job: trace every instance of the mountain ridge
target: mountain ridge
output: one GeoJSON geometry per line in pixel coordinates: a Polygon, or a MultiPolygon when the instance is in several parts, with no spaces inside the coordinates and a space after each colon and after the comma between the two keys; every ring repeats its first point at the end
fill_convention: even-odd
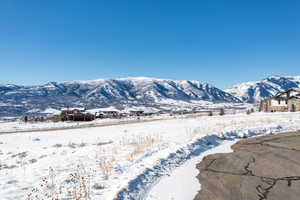
{"type": "Polygon", "coordinates": [[[158,107],[179,102],[191,103],[193,101],[201,101],[215,103],[242,103],[239,99],[210,84],[192,80],[182,80],[162,79],[143,77],[126,77],[128,78],[108,79],[100,79],[85,81],[72,81],[59,83],[57,82],[49,82],[43,85],[26,86],[10,84],[0,84],[0,116],[21,115],[33,111],[50,109],[48,108],[59,109],[65,107],[85,107],[89,109],[108,107],[113,106],[121,109],[128,105],[137,106],[158,107]]]}
{"type": "Polygon", "coordinates": [[[28,86],[12,84],[0,84],[0,116],[21,116],[28,113],[40,112],[49,109],[60,109],[66,107],[84,107],[88,109],[106,108],[113,107],[122,110],[131,107],[146,107],[160,109],[175,109],[184,104],[191,108],[204,104],[225,103],[257,103],[262,100],[274,95],[278,92],[293,88],[300,89],[300,76],[271,76],[258,81],[250,81],[234,85],[232,88],[222,90],[208,83],[204,83],[194,80],[179,80],[143,77],[129,77],[113,79],[80,80],[64,82],[51,82],[41,85],[34,85],[28,86]]]}
{"type": "Polygon", "coordinates": [[[289,89],[295,88],[296,89],[300,89],[300,76],[270,76],[266,78],[258,81],[251,81],[238,84],[234,85],[232,88],[226,89],[224,91],[238,98],[242,101],[246,103],[257,103],[262,100],[272,96],[281,91],[285,91],[289,89]]]}

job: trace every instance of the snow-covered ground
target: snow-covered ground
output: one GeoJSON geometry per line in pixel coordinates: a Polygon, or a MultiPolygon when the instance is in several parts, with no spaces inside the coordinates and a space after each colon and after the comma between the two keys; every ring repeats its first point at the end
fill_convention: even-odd
{"type": "Polygon", "coordinates": [[[194,198],[201,188],[201,185],[196,177],[199,173],[199,169],[196,169],[196,165],[201,162],[204,157],[211,154],[222,153],[228,153],[232,152],[231,146],[240,139],[235,140],[226,140],[216,147],[208,150],[202,153],[198,156],[186,162],[186,163],[172,171],[170,175],[164,178],[160,181],[151,189],[149,193],[145,199],[150,200],[190,200],[194,199],[194,198]]]}
{"type": "Polygon", "coordinates": [[[120,120],[108,119],[101,119],[103,120],[99,120],[88,122],[30,122],[26,123],[22,121],[12,121],[10,122],[0,121],[0,132],[4,132],[23,131],[29,131],[43,129],[44,129],[65,128],[85,126],[93,125],[102,124],[119,121],[120,120]]]}
{"type": "MultiPolygon", "coordinates": [[[[207,117],[207,116],[183,119],[176,119],[112,126],[40,132],[7,134],[0,135],[0,200],[33,199],[102,199],[106,200],[119,199],[143,199],[150,198],[154,199],[159,195],[160,181],[165,181],[167,176],[176,173],[176,169],[186,165],[195,158],[202,157],[203,153],[222,144],[224,141],[238,138],[299,129],[300,125],[300,113],[257,113],[249,115],[243,114],[207,117]]],[[[10,126],[2,122],[0,126],[10,126]]]]}

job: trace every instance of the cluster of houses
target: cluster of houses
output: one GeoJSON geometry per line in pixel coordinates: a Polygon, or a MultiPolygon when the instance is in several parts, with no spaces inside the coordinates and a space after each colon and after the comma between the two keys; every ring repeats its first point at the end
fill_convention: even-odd
{"type": "Polygon", "coordinates": [[[269,98],[262,101],[261,102],[259,106],[259,110],[262,112],[295,112],[300,111],[300,90],[292,89],[291,89],[284,92],[279,92],[274,96],[269,98]]]}
{"type": "Polygon", "coordinates": [[[110,110],[112,111],[107,110],[94,112],[89,112],[84,108],[64,108],[66,109],[62,109],[60,113],[53,116],[53,121],[92,121],[98,118],[99,119],[107,118],[118,119],[125,117],[131,117],[150,116],[156,114],[142,111],[131,111],[128,113],[123,113],[116,111],[110,110]]]}
{"type": "MultiPolygon", "coordinates": [[[[194,111],[196,110],[190,111],[185,110],[177,111],[163,111],[151,112],[147,112],[140,110],[135,110],[127,112],[121,112],[113,110],[100,110],[91,112],[83,108],[64,108],[66,109],[61,109],[60,113],[57,114],[53,116],[52,120],[56,122],[61,121],[92,121],[96,119],[102,119],[106,118],[117,119],[128,117],[137,117],[138,119],[143,116],[151,116],[158,115],[167,114],[171,116],[180,115],[199,113],[200,111],[194,111]]],[[[207,114],[209,112],[207,111],[201,111],[203,112],[207,114]]]]}
{"type": "Polygon", "coordinates": [[[61,110],[60,114],[54,115],[53,117],[53,121],[91,121],[95,119],[96,118],[95,115],[88,112],[83,108],[66,108],[61,110]]]}

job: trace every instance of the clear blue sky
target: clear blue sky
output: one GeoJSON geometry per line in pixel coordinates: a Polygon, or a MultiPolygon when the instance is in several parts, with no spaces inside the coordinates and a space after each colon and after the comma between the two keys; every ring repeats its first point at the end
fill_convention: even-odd
{"type": "Polygon", "coordinates": [[[109,1],[95,0],[0,0],[0,83],[33,84],[39,84],[54,81],[87,80],[101,78],[112,78],[134,76],[146,76],[162,78],[183,79],[191,79],[211,83],[221,88],[225,88],[239,82],[261,79],[270,75],[300,75],[300,1],[296,0],[194,0],[113,0],[109,1]]]}

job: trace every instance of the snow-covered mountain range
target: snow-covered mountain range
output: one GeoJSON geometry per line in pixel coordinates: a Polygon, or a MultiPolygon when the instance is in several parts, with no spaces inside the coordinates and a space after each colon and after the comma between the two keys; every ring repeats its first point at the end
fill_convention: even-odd
{"type": "Polygon", "coordinates": [[[51,82],[45,85],[33,86],[5,85],[0,85],[0,116],[11,116],[22,115],[28,112],[39,112],[48,109],[59,109],[63,107],[85,107],[89,109],[109,107],[113,106],[121,110],[128,105],[135,106],[154,107],[158,107],[179,102],[191,103],[197,101],[220,103],[237,103],[242,102],[237,98],[209,84],[185,80],[181,81],[173,80],[137,77],[135,78],[107,79],[102,79],[91,81],[77,81],[61,83],[51,82]]]}
{"type": "Polygon", "coordinates": [[[160,79],[140,77],[113,79],[101,79],[89,81],[78,81],[59,83],[55,82],[51,82],[44,85],[30,86],[24,86],[8,84],[4,85],[0,85],[0,116],[19,116],[30,113],[39,113],[47,110],[56,109],[58,110],[65,107],[84,107],[88,109],[107,108],[115,108],[119,110],[124,110],[135,107],[140,108],[159,109],[192,108],[203,105],[217,103],[255,103],[261,100],[274,95],[279,91],[284,91],[293,88],[300,88],[300,76],[272,76],[259,81],[247,82],[236,85],[229,89],[223,90],[217,88],[209,84],[196,81],[160,79]]]}
{"type": "Polygon", "coordinates": [[[236,85],[229,89],[226,89],[225,92],[227,92],[238,98],[242,101],[248,103],[255,103],[260,101],[261,100],[274,95],[278,92],[281,91],[285,91],[292,88],[300,89],[300,76],[272,76],[265,79],[259,81],[247,82],[239,84],[236,85]]]}

